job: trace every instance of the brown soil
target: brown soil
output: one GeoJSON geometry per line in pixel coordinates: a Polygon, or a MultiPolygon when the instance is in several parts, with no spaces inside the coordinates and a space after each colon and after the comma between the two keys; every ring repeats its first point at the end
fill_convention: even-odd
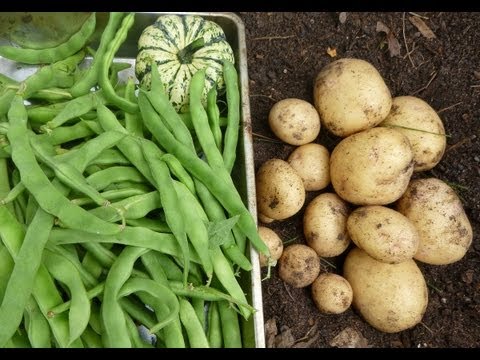
{"type": "MultiPolygon", "coordinates": [[[[439,165],[422,175],[437,177],[451,184],[460,196],[474,230],[474,242],[463,259],[449,266],[431,266],[419,263],[428,284],[429,304],[422,323],[411,329],[395,334],[382,333],[369,326],[352,308],[340,315],[322,315],[315,307],[310,295],[310,288],[295,289],[283,283],[274,270],[271,278],[263,282],[264,311],[265,321],[275,319],[279,332],[289,330],[293,336],[284,346],[291,346],[294,341],[301,340],[296,346],[329,347],[333,338],[346,328],[356,329],[366,340],[360,346],[383,347],[480,347],[480,341],[480,59],[477,45],[480,44],[480,13],[421,13],[425,23],[437,37],[429,40],[408,20],[411,14],[395,13],[347,13],[346,21],[342,23],[338,13],[240,13],[246,28],[250,85],[250,97],[254,137],[255,165],[257,169],[265,161],[274,157],[286,159],[294,147],[264,140],[260,135],[275,139],[267,123],[268,113],[274,102],[291,96],[313,102],[312,87],[315,76],[321,68],[335,59],[354,56],[371,62],[382,74],[393,95],[414,95],[423,99],[439,112],[449,136],[446,153],[439,165]],[[390,57],[385,33],[375,31],[379,20],[390,29],[400,45],[400,55],[390,57]],[[327,52],[328,47],[337,51],[333,59],[327,52]],[[311,341],[302,340],[306,334],[311,341]]],[[[302,228],[302,212],[292,218],[269,225],[286,241],[293,239],[290,243],[304,243],[302,228]]],[[[332,150],[338,139],[323,129],[317,141],[332,150]]],[[[329,260],[336,268],[322,262],[323,271],[341,273],[342,257],[329,260]]],[[[319,193],[308,193],[307,202],[319,193]]]]}

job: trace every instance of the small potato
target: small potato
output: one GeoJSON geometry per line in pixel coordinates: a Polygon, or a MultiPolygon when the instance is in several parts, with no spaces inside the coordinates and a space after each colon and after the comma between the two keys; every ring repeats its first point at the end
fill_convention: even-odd
{"type": "Polygon", "coordinates": [[[347,222],[347,230],[353,242],[360,248],[366,251],[369,255],[377,260],[388,263],[399,263],[413,258],[418,249],[419,239],[419,235],[413,223],[407,218],[400,213],[392,209],[382,206],[366,206],[355,209],[349,216],[347,222]]]}
{"type": "Polygon", "coordinates": [[[296,214],[302,207],[305,201],[305,191],[302,179],[286,161],[279,159],[270,159],[261,165],[256,175],[256,184],[257,204],[259,213],[271,219],[278,220],[283,220],[296,214]]]}
{"type": "Polygon", "coordinates": [[[384,205],[394,202],[405,192],[413,172],[413,153],[408,138],[396,130],[388,128],[378,127],[359,132],[344,139],[333,149],[330,159],[330,171],[331,181],[336,193],[342,198],[348,202],[359,205],[384,205]]]}
{"type": "Polygon", "coordinates": [[[293,98],[289,98],[277,102],[270,110],[268,119],[270,128],[277,137],[286,143],[293,145],[301,145],[309,143],[315,140],[320,131],[320,121],[319,116],[314,106],[308,102],[300,99],[293,98]]]}
{"type": "Polygon", "coordinates": [[[313,300],[318,309],[323,313],[330,314],[339,314],[345,312],[351,305],[353,297],[353,291],[351,286],[347,280],[340,275],[329,273],[322,273],[312,284],[312,294],[313,300]]]}
{"type": "Polygon", "coordinates": [[[258,215],[259,222],[260,221],[265,224],[269,224],[275,221],[275,220],[268,217],[260,213],[258,215]]]}
{"type": "MultiPolygon", "coordinates": [[[[259,236],[268,247],[270,252],[270,261],[271,261],[270,265],[275,266],[278,260],[281,256],[283,252],[283,243],[281,239],[275,231],[267,227],[259,226],[258,229],[259,236]]],[[[264,267],[268,265],[268,259],[262,254],[259,255],[260,266],[264,267]]]]}
{"type": "Polygon", "coordinates": [[[306,191],[316,191],[326,188],[330,182],[329,159],[329,152],[327,148],[322,145],[314,143],[309,143],[298,147],[291,153],[287,161],[295,170],[299,174],[303,181],[304,185],[306,191]]]}
{"type": "Polygon", "coordinates": [[[314,104],[320,115],[321,122],[329,131],[338,136],[345,137],[357,132],[376,126],[385,119],[390,110],[392,102],[391,94],[381,75],[373,65],[361,59],[349,58],[344,58],[333,62],[324,67],[316,77],[314,88],[314,104]]]}
{"type": "Polygon", "coordinates": [[[294,244],[285,248],[282,255],[279,260],[279,275],[282,280],[292,286],[298,288],[305,287],[313,283],[313,282],[318,276],[320,272],[320,260],[315,251],[306,245],[298,244],[294,244]]]}
{"type": "Polygon", "coordinates": [[[346,224],[349,213],[348,204],[334,193],[323,193],[314,198],[307,206],[304,213],[303,222],[303,229],[307,244],[316,251],[317,254],[322,257],[333,257],[339,255],[345,251],[351,242],[347,232],[346,224]]]}
{"type": "Polygon", "coordinates": [[[415,225],[420,237],[418,250],[414,258],[422,262],[434,265],[444,265],[453,263],[463,258],[472,243],[473,235],[472,228],[461,201],[453,189],[444,182],[436,178],[412,179],[405,193],[397,202],[396,209],[405,216],[415,225]]]}
{"type": "Polygon", "coordinates": [[[390,113],[380,126],[393,127],[404,134],[409,140],[413,151],[415,164],[414,169],[415,172],[429,170],[438,164],[444,154],[446,146],[446,141],[445,130],[442,121],[434,109],[427,103],[419,98],[411,96],[394,97],[390,113]]]}
{"type": "Polygon", "coordinates": [[[397,264],[389,264],[378,261],[371,257],[364,251],[358,248],[354,248],[348,254],[344,262],[343,275],[350,284],[353,290],[353,307],[357,309],[368,323],[380,331],[391,333],[399,332],[412,327],[421,322],[428,304],[428,292],[424,276],[413,259],[397,264]]]}

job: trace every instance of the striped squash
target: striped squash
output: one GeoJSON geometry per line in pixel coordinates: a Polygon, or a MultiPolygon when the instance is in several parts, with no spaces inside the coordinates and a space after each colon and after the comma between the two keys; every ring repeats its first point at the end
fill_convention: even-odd
{"type": "Polygon", "coordinates": [[[151,25],[144,29],[138,41],[138,53],[135,68],[136,75],[142,86],[149,87],[150,83],[151,62],[156,61],[160,76],[170,100],[178,112],[188,111],[188,95],[190,80],[194,73],[200,69],[206,69],[206,77],[204,93],[205,100],[208,91],[215,86],[220,90],[224,87],[223,74],[223,60],[226,59],[234,63],[234,54],[221,27],[214,22],[205,19],[199,16],[187,15],[162,15],[151,25]]]}

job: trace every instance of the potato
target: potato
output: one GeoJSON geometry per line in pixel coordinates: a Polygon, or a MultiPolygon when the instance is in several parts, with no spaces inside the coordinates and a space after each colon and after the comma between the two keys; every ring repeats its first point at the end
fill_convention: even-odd
{"type": "Polygon", "coordinates": [[[337,195],[333,193],[323,193],[314,198],[307,206],[304,213],[303,222],[303,228],[306,241],[309,246],[314,249],[319,256],[324,257],[333,257],[339,255],[345,251],[351,242],[347,232],[346,224],[349,213],[348,205],[337,195]]]}
{"type": "Polygon", "coordinates": [[[464,256],[472,243],[473,235],[472,228],[461,202],[454,190],[444,182],[436,178],[412,179],[405,193],[397,202],[396,209],[410,220],[418,230],[420,239],[418,250],[414,258],[422,262],[434,265],[443,265],[450,264],[459,260],[464,256]]]}
{"type": "Polygon", "coordinates": [[[314,250],[307,246],[302,244],[294,244],[285,248],[282,255],[279,260],[279,275],[282,280],[292,286],[298,288],[305,287],[313,283],[313,282],[318,276],[320,272],[320,260],[314,250]]]}
{"type": "Polygon", "coordinates": [[[268,217],[260,213],[258,215],[259,222],[260,221],[265,224],[269,224],[275,221],[275,220],[268,217]]]}
{"type": "Polygon", "coordinates": [[[319,116],[314,106],[308,102],[300,99],[292,98],[288,98],[277,102],[271,109],[268,117],[269,125],[274,134],[281,140],[292,145],[301,145],[309,143],[315,140],[319,133],[321,126],[319,116]]]}
{"type": "Polygon", "coordinates": [[[411,144],[414,156],[414,171],[417,172],[431,169],[439,163],[445,151],[446,145],[446,141],[445,130],[441,119],[432,107],[427,103],[419,98],[411,96],[394,97],[390,113],[380,126],[392,126],[407,136],[411,144]]]}
{"type": "Polygon", "coordinates": [[[333,62],[324,67],[317,76],[314,85],[314,104],[319,114],[322,125],[335,135],[342,137],[376,126],[386,118],[390,110],[392,102],[391,94],[382,77],[373,65],[363,60],[351,58],[345,58],[333,62]]]}
{"type": "Polygon", "coordinates": [[[331,314],[339,314],[345,312],[350,306],[352,302],[353,294],[351,286],[346,279],[339,275],[331,273],[324,273],[319,275],[317,279],[313,282],[311,287],[313,300],[316,306],[322,313],[331,314]]]}
{"type": "Polygon", "coordinates": [[[418,249],[419,239],[419,234],[413,223],[407,218],[400,213],[392,209],[382,206],[364,206],[356,209],[351,213],[347,220],[347,229],[352,241],[376,260],[388,263],[399,263],[413,258],[418,249]]]}
{"type": "Polygon", "coordinates": [[[330,171],[331,181],[336,193],[346,201],[359,205],[384,205],[394,202],[403,194],[407,187],[413,172],[413,153],[408,138],[398,131],[390,128],[376,127],[350,136],[342,140],[333,150],[330,159],[330,171]]]}
{"type": "MultiPolygon", "coordinates": [[[[281,256],[283,252],[283,243],[281,239],[275,231],[267,227],[259,226],[258,229],[259,236],[268,247],[270,252],[270,265],[275,266],[278,260],[281,256]]],[[[262,254],[259,255],[260,266],[264,267],[268,265],[268,259],[262,254]]]]}
{"type": "Polygon", "coordinates": [[[343,275],[350,284],[353,290],[353,307],[358,310],[367,322],[378,330],[389,333],[396,333],[412,327],[421,321],[428,305],[428,292],[425,280],[423,275],[413,259],[397,264],[389,264],[378,261],[371,257],[364,251],[358,248],[354,248],[348,254],[344,262],[343,275]]]}
{"type": "Polygon", "coordinates": [[[296,214],[302,207],[305,201],[305,191],[302,179],[290,165],[286,161],[274,158],[267,161],[261,165],[256,175],[256,184],[257,204],[259,212],[266,217],[276,220],[283,220],[296,214]]]}
{"type": "Polygon", "coordinates": [[[291,153],[287,161],[295,170],[299,174],[303,181],[304,185],[306,191],[317,191],[326,188],[330,182],[329,159],[329,152],[327,148],[322,145],[314,143],[309,143],[298,147],[291,153]]]}

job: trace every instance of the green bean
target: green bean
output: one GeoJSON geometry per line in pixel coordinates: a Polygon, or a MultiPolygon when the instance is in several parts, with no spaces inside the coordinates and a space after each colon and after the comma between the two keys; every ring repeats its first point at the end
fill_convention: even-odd
{"type": "MultiPolygon", "coordinates": [[[[72,305],[72,302],[73,301],[69,300],[65,302],[56,306],[48,312],[54,316],[55,316],[66,311],[70,309],[72,305]]],[[[91,300],[96,297],[103,293],[105,284],[104,282],[98,284],[97,285],[86,292],[87,296],[88,299],[91,300]]]]}
{"type": "Polygon", "coordinates": [[[108,72],[114,57],[121,45],[125,40],[130,29],[134,23],[135,12],[134,14],[133,12],[126,15],[123,19],[119,29],[117,31],[113,40],[109,43],[104,55],[99,66],[99,83],[104,92],[105,98],[114,105],[127,112],[133,113],[138,112],[138,105],[134,102],[128,100],[121,97],[116,94],[108,77],[108,72]]]}
{"type": "Polygon", "coordinates": [[[101,335],[103,331],[102,327],[101,312],[100,304],[92,300],[91,305],[91,313],[89,321],[89,325],[92,329],[93,331],[99,335],[101,335]]]}
{"type": "Polygon", "coordinates": [[[165,213],[166,221],[179,243],[183,253],[184,267],[184,275],[183,273],[184,283],[186,284],[189,271],[190,261],[190,257],[186,229],[184,221],[185,213],[181,205],[181,201],[176,192],[173,181],[170,176],[168,167],[159,157],[159,150],[153,142],[147,141],[142,142],[142,148],[145,159],[149,166],[157,189],[160,195],[160,200],[165,213]]]}
{"type": "Polygon", "coordinates": [[[24,316],[25,328],[28,335],[29,341],[33,348],[51,348],[51,333],[49,325],[47,319],[43,315],[40,310],[34,298],[30,297],[24,311],[24,316]]]}
{"type": "Polygon", "coordinates": [[[137,219],[127,219],[126,221],[128,226],[129,225],[135,227],[143,227],[156,232],[165,233],[171,233],[171,231],[169,227],[166,223],[166,222],[156,219],[146,218],[141,218],[137,219]]]}
{"type": "Polygon", "coordinates": [[[39,209],[27,231],[21,247],[15,259],[15,265],[9,280],[0,309],[0,322],[2,326],[0,329],[0,346],[3,346],[12,336],[22,320],[23,310],[31,294],[35,281],[35,277],[41,262],[43,249],[48,239],[51,228],[53,225],[53,217],[45,211],[39,209]]]}
{"type": "Polygon", "coordinates": [[[207,93],[207,111],[210,128],[216,143],[218,149],[221,150],[222,148],[222,137],[223,137],[219,122],[220,116],[220,112],[216,102],[217,100],[217,90],[215,86],[207,93]]]}
{"type": "Polygon", "coordinates": [[[126,166],[131,164],[120,151],[116,149],[104,149],[96,158],[89,162],[89,165],[99,165],[104,166],[121,165],[126,166]]]}
{"type": "MultiPolygon", "coordinates": [[[[130,188],[111,190],[102,192],[101,195],[103,198],[109,201],[123,199],[129,197],[145,194],[145,193],[150,192],[148,188],[144,186],[140,186],[135,188],[130,188]]],[[[71,202],[77,205],[81,206],[94,203],[90,198],[76,198],[71,200],[71,202]]]]}
{"type": "Polygon", "coordinates": [[[195,312],[203,330],[205,331],[206,330],[205,305],[205,300],[201,298],[195,297],[194,297],[190,299],[190,302],[195,312]]]}
{"type": "Polygon", "coordinates": [[[225,134],[223,155],[225,166],[230,173],[235,163],[238,139],[238,135],[240,127],[240,97],[237,72],[233,64],[229,60],[224,60],[223,65],[223,75],[226,87],[226,93],[228,108],[228,112],[227,116],[228,122],[225,134]]]}
{"type": "MultiPolygon", "coordinates": [[[[150,183],[154,183],[150,172],[149,167],[144,158],[143,155],[140,143],[130,136],[125,138],[116,145],[124,155],[150,183]]],[[[98,120],[102,127],[106,131],[111,130],[128,133],[118,120],[111,110],[110,110],[105,106],[99,105],[97,109],[98,116],[98,120]]]]}
{"type": "Polygon", "coordinates": [[[149,328],[153,327],[156,323],[155,321],[153,312],[147,309],[144,304],[135,299],[131,297],[123,297],[118,299],[119,302],[124,311],[134,319],[143,325],[149,328]]]}
{"type": "Polygon", "coordinates": [[[48,179],[37,162],[30,145],[26,121],[27,116],[23,100],[19,97],[15,97],[9,112],[10,127],[7,135],[12,145],[12,159],[19,171],[24,185],[35,197],[40,207],[49,213],[59,218],[62,223],[74,229],[85,229],[100,234],[113,234],[118,233],[121,229],[119,226],[105,222],[88,213],[87,211],[71,203],[48,179]]]}
{"type": "Polygon", "coordinates": [[[208,310],[208,330],[207,335],[209,343],[211,348],[221,348],[223,344],[223,340],[222,333],[220,317],[218,308],[218,304],[215,302],[210,302],[208,310]]]}
{"type": "Polygon", "coordinates": [[[69,103],[67,100],[66,102],[56,103],[45,105],[37,106],[39,105],[31,105],[27,107],[27,111],[28,117],[30,123],[45,124],[50,121],[61,112],[64,107],[69,103]]]}
{"type": "MultiPolygon", "coordinates": [[[[177,241],[172,234],[160,233],[152,231],[146,228],[134,227],[127,226],[122,232],[115,236],[108,236],[98,235],[78,230],[54,228],[50,234],[50,243],[58,245],[72,243],[84,243],[88,242],[97,243],[117,243],[131,246],[144,247],[153,250],[160,255],[165,254],[180,258],[182,257],[182,253],[177,241]]],[[[200,261],[195,253],[191,251],[191,260],[198,263],[200,261]]]]}
{"type": "Polygon", "coordinates": [[[30,348],[32,347],[29,341],[28,337],[26,333],[22,331],[17,331],[12,337],[12,338],[8,340],[4,347],[7,348],[30,348]]]}
{"type": "MultiPolygon", "coordinates": [[[[9,199],[8,198],[9,196],[13,194],[10,194],[13,190],[10,189],[10,185],[8,179],[8,174],[7,163],[6,159],[0,159],[0,198],[4,199],[0,202],[0,206],[8,202],[4,201],[9,199]]],[[[13,213],[13,208],[12,204],[7,204],[6,207],[9,211],[13,213]]],[[[18,189],[16,190],[22,190],[20,189],[16,188],[18,189]]]]}
{"type": "Polygon", "coordinates": [[[84,51],[79,51],[71,56],[47,66],[42,66],[32,75],[28,77],[21,83],[17,92],[17,95],[21,95],[24,99],[28,99],[40,90],[43,90],[52,87],[61,87],[66,88],[72,86],[74,82],[73,73],[78,65],[83,59],[85,55],[84,51]]]}
{"type": "Polygon", "coordinates": [[[115,182],[126,181],[134,182],[139,183],[144,183],[145,179],[141,173],[134,167],[128,166],[113,166],[100,171],[95,173],[91,175],[87,178],[87,182],[94,188],[98,190],[102,190],[110,185],[115,182]]]}
{"type": "Polygon", "coordinates": [[[5,115],[8,111],[11,103],[16,94],[16,90],[14,89],[9,89],[0,96],[0,117],[5,115]]]}
{"type": "Polygon", "coordinates": [[[41,161],[52,169],[59,180],[71,188],[79,192],[84,194],[93,200],[97,205],[104,206],[108,205],[109,201],[104,198],[95,188],[90,185],[80,171],[76,169],[73,165],[67,162],[57,161],[47,153],[42,145],[42,143],[37,135],[30,134],[30,144],[35,153],[36,157],[40,159],[41,161]]]}
{"type": "Polygon", "coordinates": [[[123,91],[124,93],[125,85],[122,83],[118,83],[118,73],[131,67],[131,63],[113,62],[112,63],[110,67],[110,73],[109,82],[114,85],[116,93],[120,96],[123,96],[119,94],[123,91]]]}
{"type": "Polygon", "coordinates": [[[51,87],[47,88],[41,89],[34,93],[29,96],[29,99],[40,100],[50,102],[67,101],[72,99],[72,95],[66,90],[62,88],[58,87],[51,87]]]}
{"type": "Polygon", "coordinates": [[[95,30],[96,21],[96,17],[95,13],[92,13],[82,26],[79,31],[74,34],[65,42],[55,47],[39,49],[27,49],[10,46],[0,46],[0,55],[11,60],[28,64],[32,64],[53,63],[74,54],[83,48],[95,30]]]}
{"type": "Polygon", "coordinates": [[[110,268],[116,259],[115,255],[100,243],[86,242],[82,242],[81,245],[83,247],[97,260],[102,267],[106,268],[110,268]]]}
{"type": "Polygon", "coordinates": [[[99,45],[93,58],[92,63],[80,80],[70,89],[71,94],[75,97],[87,94],[97,83],[98,79],[99,69],[108,47],[113,40],[123,17],[125,13],[119,12],[110,12],[108,22],[104,30],[103,30],[99,45]]]}
{"type": "Polygon", "coordinates": [[[127,322],[127,326],[130,337],[132,343],[134,348],[152,348],[154,347],[150,344],[144,341],[140,336],[139,330],[131,318],[128,314],[125,314],[126,322],[127,322]]]}
{"type": "Polygon", "coordinates": [[[224,343],[225,348],[242,348],[242,340],[240,331],[240,327],[237,312],[230,306],[228,302],[224,301],[218,301],[218,306],[221,323],[223,337],[224,343]]]}
{"type": "Polygon", "coordinates": [[[0,242],[0,299],[3,299],[5,291],[7,287],[10,276],[14,266],[14,261],[7,248],[0,242]]]}
{"type": "MultiPolygon", "coordinates": [[[[126,281],[119,292],[119,297],[127,296],[133,293],[140,292],[145,292],[149,294],[157,301],[168,309],[167,315],[162,318],[159,322],[149,329],[151,333],[155,333],[173,321],[174,321],[175,317],[179,312],[179,302],[176,296],[168,287],[150,279],[132,277],[126,281]]],[[[162,316],[162,314],[156,314],[157,318],[162,316]]]]}
{"type": "MultiPolygon", "coordinates": [[[[143,125],[139,112],[133,114],[125,111],[125,127],[129,134],[134,136],[143,137],[143,125]]],[[[130,77],[127,81],[126,88],[125,92],[126,92],[125,96],[127,100],[132,102],[136,102],[135,87],[135,80],[130,77]]]]}
{"type": "Polygon", "coordinates": [[[45,124],[40,127],[40,131],[48,133],[52,130],[62,125],[68,121],[77,118],[86,114],[97,107],[98,104],[104,102],[105,100],[103,96],[102,90],[98,90],[100,91],[90,93],[76,98],[67,102],[61,111],[52,119],[45,124]]]}
{"type": "Polygon", "coordinates": [[[208,348],[209,344],[201,323],[196,314],[191,304],[186,300],[180,297],[179,301],[180,305],[180,319],[187,333],[190,346],[193,348],[208,348]]]}
{"type": "Polygon", "coordinates": [[[125,316],[121,307],[117,300],[120,290],[130,276],[135,262],[141,255],[148,251],[148,249],[133,247],[126,247],[120,254],[112,266],[106,278],[105,287],[101,310],[104,331],[102,337],[103,345],[109,347],[131,347],[131,343],[128,332],[125,320],[125,316]]]}
{"type": "Polygon", "coordinates": [[[18,201],[15,200],[13,203],[14,212],[17,219],[23,224],[25,224],[25,215],[18,201]]]}
{"type": "Polygon", "coordinates": [[[196,194],[194,182],[192,178],[188,172],[184,168],[177,158],[170,154],[165,154],[160,157],[168,166],[172,174],[176,176],[178,180],[184,184],[192,194],[196,194]]]}
{"type": "Polygon", "coordinates": [[[244,204],[234,185],[221,178],[203,161],[194,154],[185,146],[177,141],[169,132],[152,110],[151,106],[143,93],[140,93],[138,99],[144,122],[146,126],[161,145],[170,153],[177,157],[186,169],[194,176],[201,180],[209,190],[220,202],[225,209],[233,216],[240,215],[238,222],[239,227],[247,236],[255,247],[259,252],[269,256],[269,249],[259,237],[255,221],[244,204]]]}
{"type": "Polygon", "coordinates": [[[39,135],[41,136],[48,137],[48,139],[52,145],[57,145],[65,143],[71,141],[85,138],[95,134],[86,123],[80,121],[75,124],[71,126],[61,126],[54,129],[47,135],[39,135]]]}
{"type": "Polygon", "coordinates": [[[87,327],[84,331],[81,336],[81,340],[84,342],[86,348],[103,348],[101,338],[90,326],[87,326],[87,327]]]}
{"type": "Polygon", "coordinates": [[[97,279],[101,276],[103,272],[103,268],[102,266],[95,258],[91,253],[87,252],[83,258],[82,261],[82,265],[85,269],[87,271],[96,279],[97,279]]]}

